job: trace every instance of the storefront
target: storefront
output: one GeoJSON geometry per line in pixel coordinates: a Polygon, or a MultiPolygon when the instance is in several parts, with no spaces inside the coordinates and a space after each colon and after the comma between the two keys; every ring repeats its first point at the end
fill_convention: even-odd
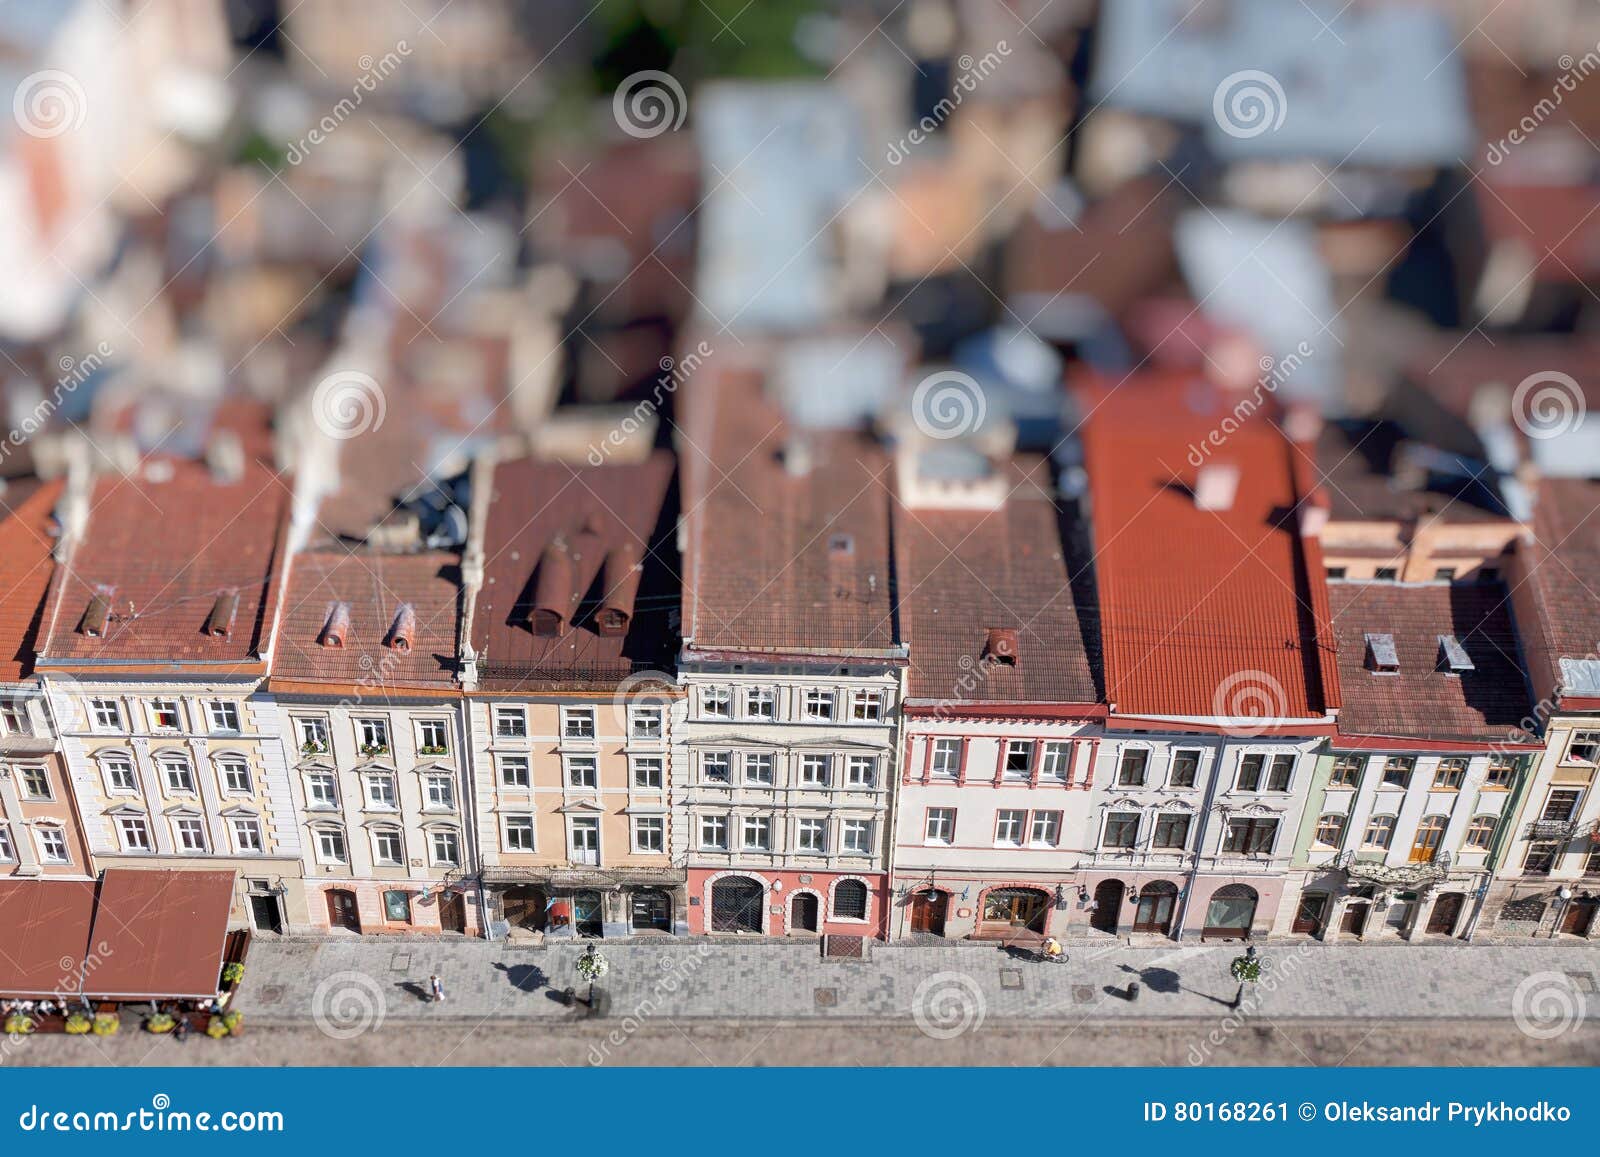
{"type": "Polygon", "coordinates": [[[511,939],[612,938],[635,936],[687,934],[687,900],[683,873],[642,869],[590,873],[531,869],[490,869],[483,876],[492,930],[511,939]]]}

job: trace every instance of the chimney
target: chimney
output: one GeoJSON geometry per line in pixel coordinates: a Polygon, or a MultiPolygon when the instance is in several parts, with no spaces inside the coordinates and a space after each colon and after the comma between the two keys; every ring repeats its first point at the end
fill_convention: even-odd
{"type": "Polygon", "coordinates": [[[1018,651],[1018,634],[1016,628],[998,628],[992,627],[987,629],[987,634],[981,657],[984,662],[1010,667],[1017,667],[1019,658],[1018,651]]]}
{"type": "Polygon", "coordinates": [[[1194,501],[1197,509],[1208,511],[1225,511],[1231,509],[1235,499],[1241,472],[1237,466],[1223,463],[1210,463],[1199,468],[1194,489],[1194,501]]]}
{"type": "Polygon", "coordinates": [[[331,604],[326,622],[319,641],[321,645],[331,648],[344,648],[351,623],[350,606],[342,601],[331,604]]]}
{"type": "Polygon", "coordinates": [[[87,637],[96,638],[103,637],[109,619],[112,590],[100,589],[93,594],[85,610],[79,625],[79,631],[87,637]]]}
{"type": "Polygon", "coordinates": [[[237,591],[230,591],[218,594],[205,625],[205,633],[213,637],[226,637],[230,632],[236,615],[239,599],[237,591]]]}
{"type": "Polygon", "coordinates": [[[214,433],[208,442],[206,450],[206,463],[215,482],[225,485],[237,484],[244,477],[245,457],[242,441],[237,434],[231,431],[222,430],[214,433]]]}
{"type": "Polygon", "coordinates": [[[546,546],[539,561],[531,621],[532,633],[542,636],[561,636],[567,627],[574,586],[574,564],[564,539],[557,537],[546,546]]]}
{"type": "Polygon", "coordinates": [[[416,616],[413,606],[408,603],[401,603],[398,608],[390,629],[387,645],[393,650],[403,653],[408,653],[412,650],[416,626],[416,616]]]}
{"type": "Polygon", "coordinates": [[[596,631],[603,636],[620,636],[626,634],[634,609],[635,601],[642,575],[639,549],[634,543],[627,543],[612,548],[606,555],[603,563],[602,580],[605,593],[596,618],[596,631]]]}
{"type": "Polygon", "coordinates": [[[791,433],[786,441],[782,454],[785,471],[792,477],[803,477],[810,474],[813,464],[813,453],[809,441],[804,434],[791,433]]]}

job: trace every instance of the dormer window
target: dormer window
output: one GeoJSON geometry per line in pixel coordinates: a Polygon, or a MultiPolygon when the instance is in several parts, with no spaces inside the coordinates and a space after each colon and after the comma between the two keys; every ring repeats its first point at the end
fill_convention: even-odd
{"type": "Polygon", "coordinates": [[[331,604],[322,634],[319,639],[321,645],[331,648],[341,648],[345,646],[351,623],[351,616],[349,604],[341,602],[331,604]]]}
{"type": "Polygon", "coordinates": [[[414,607],[408,603],[403,603],[398,607],[390,629],[387,644],[391,649],[401,653],[408,653],[412,650],[416,627],[416,617],[414,607]]]}
{"type": "Polygon", "coordinates": [[[212,637],[226,637],[230,633],[238,607],[239,597],[237,592],[225,592],[217,596],[206,621],[205,632],[212,637]]]}
{"type": "Polygon", "coordinates": [[[1366,633],[1365,638],[1367,652],[1366,665],[1371,672],[1382,674],[1398,674],[1399,665],[1397,652],[1392,634],[1366,633]]]}
{"type": "Polygon", "coordinates": [[[1454,675],[1460,675],[1474,669],[1473,662],[1457,638],[1452,635],[1438,635],[1439,651],[1438,663],[1441,670],[1454,675]]]}
{"type": "Polygon", "coordinates": [[[1018,664],[1018,636],[1015,628],[989,628],[981,657],[985,662],[1015,668],[1018,664]]]}
{"type": "Polygon", "coordinates": [[[98,638],[104,636],[109,621],[111,592],[107,590],[98,590],[91,598],[86,607],[79,625],[79,631],[87,637],[98,638]]]}

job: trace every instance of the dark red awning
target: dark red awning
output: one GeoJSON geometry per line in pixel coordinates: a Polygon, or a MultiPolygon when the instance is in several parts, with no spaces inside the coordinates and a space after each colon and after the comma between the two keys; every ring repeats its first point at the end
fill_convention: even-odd
{"type": "Polygon", "coordinates": [[[134,869],[107,869],[103,875],[88,953],[84,966],[83,992],[92,998],[112,1000],[144,1000],[213,997],[218,989],[235,877],[233,871],[158,871],[134,869]]]}
{"type": "Polygon", "coordinates": [[[77,995],[81,965],[90,940],[96,888],[94,881],[47,880],[0,880],[0,997],[28,999],[77,995]]]}

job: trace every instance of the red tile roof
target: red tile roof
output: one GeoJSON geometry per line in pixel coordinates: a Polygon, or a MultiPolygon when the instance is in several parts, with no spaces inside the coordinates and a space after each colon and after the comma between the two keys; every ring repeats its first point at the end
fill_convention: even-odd
{"type": "Polygon", "coordinates": [[[1559,659],[1592,659],[1600,649],[1600,481],[1547,479],[1538,484],[1533,525],[1536,541],[1527,548],[1527,580],[1537,621],[1522,625],[1529,663],[1544,665],[1557,688],[1563,684],[1559,659]]]}
{"type": "Polygon", "coordinates": [[[1148,374],[1120,383],[1089,377],[1077,388],[1090,490],[1107,698],[1120,714],[1244,717],[1262,714],[1305,719],[1323,716],[1338,701],[1320,546],[1299,534],[1294,515],[1311,488],[1309,465],[1260,408],[1242,419],[1234,413],[1238,399],[1185,372],[1148,374]],[[1199,473],[1189,460],[1210,433],[1236,427],[1209,459],[1240,468],[1237,495],[1227,510],[1200,510],[1191,491],[1199,473]]]}
{"type": "Polygon", "coordinates": [[[294,558],[270,672],[274,688],[285,682],[313,682],[365,687],[379,693],[388,688],[452,687],[455,678],[461,559],[456,554],[437,550],[405,555],[335,549],[302,552],[294,558]],[[341,648],[324,645],[325,627],[338,604],[346,606],[350,622],[341,648]],[[415,622],[408,651],[390,645],[402,607],[409,607],[415,622]]]}
{"type": "Polygon", "coordinates": [[[32,478],[11,481],[0,494],[0,681],[14,681],[27,677],[32,671],[46,594],[53,574],[54,510],[64,485],[59,481],[44,483],[32,478]]]}
{"type": "Polygon", "coordinates": [[[764,394],[759,375],[706,367],[684,396],[684,506],[688,528],[684,599],[685,642],[696,650],[773,652],[894,658],[898,653],[889,587],[890,460],[876,439],[862,432],[837,430],[806,432],[803,443],[810,468],[792,472],[786,465],[790,432],[781,409],[764,394]]]}
{"type": "Polygon", "coordinates": [[[496,463],[489,489],[483,585],[475,600],[471,637],[479,659],[480,687],[487,690],[574,690],[613,687],[637,670],[668,669],[677,640],[670,622],[678,601],[674,539],[674,462],[671,454],[660,450],[640,464],[582,467],[525,459],[496,463]],[[559,635],[535,634],[535,612],[559,612],[563,628],[559,635]],[[628,614],[618,633],[601,633],[609,609],[628,614]]]}
{"type": "Polygon", "coordinates": [[[1017,458],[1009,482],[1012,493],[1000,511],[916,510],[895,507],[896,567],[904,635],[910,647],[908,698],[982,702],[1094,704],[1099,698],[1085,634],[1094,637],[1093,608],[1076,606],[1047,463],[1036,454],[1017,458]],[[1015,663],[996,662],[985,650],[1012,650],[1015,663]],[[993,630],[1008,632],[1006,648],[988,645],[993,630]],[[1080,609],[1090,616],[1087,628],[1080,621],[1080,609]]]}
{"type": "Polygon", "coordinates": [[[41,663],[76,660],[164,666],[191,663],[253,665],[268,647],[289,516],[292,481],[257,463],[247,463],[238,482],[218,482],[205,466],[188,460],[150,459],[135,474],[102,477],[94,486],[87,529],[52,584],[41,663]],[[110,615],[103,634],[95,638],[80,628],[95,595],[108,599],[110,615]],[[220,597],[238,595],[227,633],[209,634],[206,625],[220,597]]]}
{"type": "Polygon", "coordinates": [[[1342,706],[1337,727],[1340,736],[1495,742],[1534,742],[1520,727],[1533,707],[1506,591],[1497,584],[1420,584],[1332,582],[1328,586],[1338,650],[1342,706]],[[1367,634],[1391,635],[1398,659],[1398,673],[1381,675],[1368,669],[1367,634]],[[1458,676],[1440,671],[1440,635],[1454,635],[1474,666],[1458,676]]]}

